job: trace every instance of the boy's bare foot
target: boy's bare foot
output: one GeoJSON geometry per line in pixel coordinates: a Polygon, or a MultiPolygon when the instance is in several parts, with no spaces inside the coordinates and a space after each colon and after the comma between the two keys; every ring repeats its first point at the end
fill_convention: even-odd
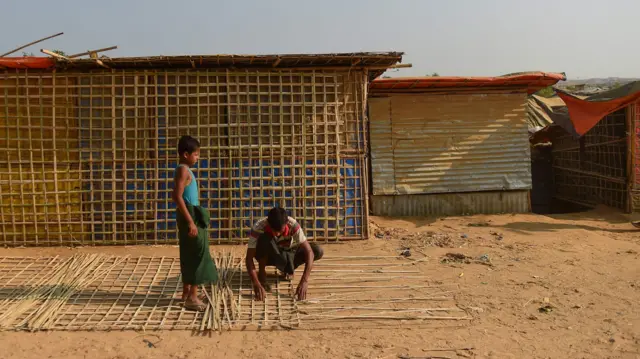
{"type": "MultiPolygon", "coordinates": [[[[201,301],[206,302],[209,300],[205,294],[201,294],[197,296],[201,301]]],[[[181,301],[184,302],[187,300],[188,295],[184,295],[184,293],[181,297],[181,301]]]]}
{"type": "Polygon", "coordinates": [[[202,312],[206,310],[206,305],[203,303],[198,304],[187,301],[186,301],[184,305],[184,307],[185,309],[199,312],[202,312]]]}
{"type": "Polygon", "coordinates": [[[190,310],[192,310],[200,312],[204,311],[206,309],[206,305],[200,298],[196,297],[195,300],[192,298],[187,298],[184,304],[184,308],[190,310]]]}
{"type": "MultiPolygon", "coordinates": [[[[190,289],[191,291],[190,286],[185,286],[183,289],[183,291],[181,297],[181,301],[184,302],[186,301],[189,295],[190,289]]],[[[198,298],[202,301],[206,301],[207,300],[207,296],[203,293],[199,295],[198,294],[198,298]]]]}
{"type": "Polygon", "coordinates": [[[182,294],[181,299],[183,302],[186,301],[189,295],[190,287],[189,285],[184,285],[182,294]]]}

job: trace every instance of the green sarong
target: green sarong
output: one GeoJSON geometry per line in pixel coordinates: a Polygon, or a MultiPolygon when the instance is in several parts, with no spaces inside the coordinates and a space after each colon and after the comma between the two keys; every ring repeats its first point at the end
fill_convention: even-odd
{"type": "Polygon", "coordinates": [[[218,279],[218,274],[217,269],[210,255],[207,229],[209,222],[209,215],[206,209],[199,206],[193,206],[187,203],[187,208],[198,229],[198,235],[195,237],[189,237],[189,223],[179,211],[177,211],[177,223],[179,234],[179,241],[180,263],[183,284],[199,285],[203,284],[216,283],[218,279]]]}

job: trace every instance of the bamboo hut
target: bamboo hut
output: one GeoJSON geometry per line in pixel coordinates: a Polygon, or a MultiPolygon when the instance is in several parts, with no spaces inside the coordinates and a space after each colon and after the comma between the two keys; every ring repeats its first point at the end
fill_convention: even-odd
{"type": "Polygon", "coordinates": [[[201,161],[195,171],[200,183],[202,202],[211,212],[210,237],[213,243],[243,242],[252,223],[274,205],[284,206],[299,219],[311,239],[332,241],[368,238],[368,170],[366,161],[368,121],[365,110],[369,81],[400,60],[402,53],[352,53],[348,54],[239,56],[235,55],[71,59],[20,58],[0,60],[0,104],[0,244],[7,246],[40,245],[158,244],[176,243],[175,209],[170,196],[176,159],[177,138],[188,133],[201,141],[201,161]]]}
{"type": "Polygon", "coordinates": [[[588,208],[604,205],[627,212],[640,212],[640,142],[637,137],[640,131],[640,82],[634,82],[616,89],[585,97],[580,97],[558,91],[559,97],[565,104],[564,108],[554,110],[550,115],[553,124],[538,132],[531,139],[532,144],[551,143],[551,167],[545,171],[551,171],[553,182],[553,198],[560,201],[588,208]]]}

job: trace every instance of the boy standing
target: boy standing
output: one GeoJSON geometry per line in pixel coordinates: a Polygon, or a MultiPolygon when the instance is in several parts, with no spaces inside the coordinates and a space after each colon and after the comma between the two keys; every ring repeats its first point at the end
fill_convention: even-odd
{"type": "Polygon", "coordinates": [[[274,266],[292,280],[295,269],[304,262],[305,266],[303,274],[296,291],[297,300],[305,300],[310,275],[314,261],[320,260],[323,255],[323,251],[317,244],[308,242],[303,231],[295,219],[288,216],[286,210],[282,208],[274,208],[269,211],[268,216],[256,222],[252,229],[246,256],[246,267],[252,281],[256,300],[263,301],[269,288],[266,283],[266,265],[274,266]],[[256,273],[254,262],[255,257],[258,261],[260,270],[256,273]]]}
{"type": "Polygon", "coordinates": [[[180,138],[178,145],[179,164],[175,171],[174,180],[175,184],[172,197],[177,206],[177,221],[179,241],[180,263],[183,285],[183,292],[184,308],[203,312],[207,307],[198,296],[198,285],[216,282],[218,278],[217,268],[213,262],[209,250],[209,243],[207,229],[209,222],[209,213],[200,206],[198,186],[196,179],[190,168],[198,162],[200,145],[197,140],[189,136],[184,136],[180,138]]]}

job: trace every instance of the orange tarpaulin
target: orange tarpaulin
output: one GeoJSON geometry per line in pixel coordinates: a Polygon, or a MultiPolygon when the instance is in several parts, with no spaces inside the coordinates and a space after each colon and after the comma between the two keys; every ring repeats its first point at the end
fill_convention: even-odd
{"type": "Polygon", "coordinates": [[[371,82],[370,89],[371,92],[392,92],[413,91],[441,89],[449,89],[472,88],[482,90],[482,88],[519,88],[526,89],[529,94],[534,93],[545,87],[554,85],[559,81],[565,80],[566,76],[562,73],[529,72],[495,77],[411,77],[389,78],[377,79],[371,82]]]}
{"type": "Polygon", "coordinates": [[[55,63],[54,60],[48,57],[2,57],[0,60],[0,68],[21,69],[46,69],[54,67],[55,63]]]}
{"type": "Polygon", "coordinates": [[[582,136],[595,126],[601,120],[608,115],[640,99],[640,86],[635,82],[618,89],[584,99],[580,99],[562,91],[556,90],[557,94],[565,103],[568,109],[570,119],[578,135],[582,136]]]}

